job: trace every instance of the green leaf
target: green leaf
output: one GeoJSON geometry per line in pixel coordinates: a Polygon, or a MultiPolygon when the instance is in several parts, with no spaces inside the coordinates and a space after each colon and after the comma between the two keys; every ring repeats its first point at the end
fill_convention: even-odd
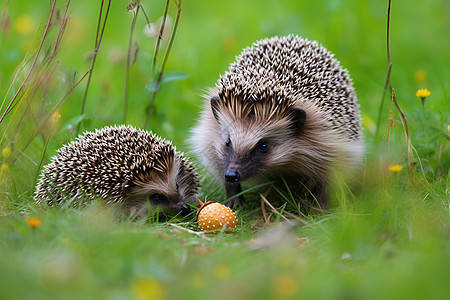
{"type": "Polygon", "coordinates": [[[189,77],[189,74],[177,71],[171,71],[173,72],[168,72],[164,74],[163,73],[163,78],[161,84],[162,84],[173,81],[178,81],[186,79],[189,77]]]}
{"type": "Polygon", "coordinates": [[[157,81],[155,80],[146,86],[146,90],[152,93],[154,92],[158,92],[160,87],[164,84],[169,82],[176,81],[180,81],[185,79],[189,77],[189,74],[177,71],[174,71],[170,72],[164,73],[159,88],[157,86],[157,81]]]}

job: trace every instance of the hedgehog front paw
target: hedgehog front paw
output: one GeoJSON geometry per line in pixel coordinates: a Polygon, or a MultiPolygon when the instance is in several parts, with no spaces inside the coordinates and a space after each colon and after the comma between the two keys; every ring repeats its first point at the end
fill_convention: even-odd
{"type": "MultiPolygon", "coordinates": [[[[230,198],[242,192],[241,185],[239,184],[230,184],[226,183],[225,185],[227,196],[227,198],[230,198]]],[[[237,204],[242,205],[244,199],[243,195],[241,195],[229,201],[226,205],[227,207],[232,208],[237,204]]]]}
{"type": "Polygon", "coordinates": [[[243,204],[244,198],[243,196],[239,196],[239,197],[233,199],[229,201],[226,205],[227,207],[231,208],[231,209],[235,207],[236,204],[240,206],[243,204]]]}

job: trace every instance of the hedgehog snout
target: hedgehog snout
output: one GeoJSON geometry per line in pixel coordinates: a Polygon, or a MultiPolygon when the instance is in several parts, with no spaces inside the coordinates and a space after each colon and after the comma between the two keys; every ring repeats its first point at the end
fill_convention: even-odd
{"type": "Polygon", "coordinates": [[[185,216],[189,214],[191,211],[191,207],[185,203],[182,203],[180,206],[180,210],[179,212],[181,216],[185,216]]]}
{"type": "Polygon", "coordinates": [[[241,177],[239,172],[238,171],[233,169],[230,169],[225,172],[225,180],[228,182],[232,183],[239,182],[240,178],[241,177]]]}

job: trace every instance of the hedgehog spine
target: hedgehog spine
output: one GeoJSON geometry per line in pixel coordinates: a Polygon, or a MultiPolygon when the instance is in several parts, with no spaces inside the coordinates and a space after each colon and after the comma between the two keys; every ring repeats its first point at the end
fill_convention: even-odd
{"type": "Polygon", "coordinates": [[[190,208],[185,202],[193,203],[193,197],[199,186],[198,174],[188,159],[169,142],[149,132],[122,125],[123,126],[112,126],[85,133],[61,148],[48,165],[44,167],[36,187],[35,196],[36,203],[48,203],[51,207],[61,202],[70,201],[77,203],[96,198],[102,198],[108,203],[117,203],[125,213],[134,214],[143,217],[148,214],[147,206],[158,207],[168,213],[187,212],[190,208]]]}
{"type": "Polygon", "coordinates": [[[240,183],[250,179],[263,180],[287,177],[293,182],[300,179],[309,186],[315,195],[324,205],[327,201],[329,187],[333,169],[346,173],[359,164],[364,152],[361,133],[361,123],[358,104],[352,83],[347,70],[343,69],[333,55],[315,42],[295,36],[288,36],[262,40],[243,50],[207,96],[199,123],[194,129],[191,140],[194,150],[211,172],[224,182],[228,197],[233,196],[241,191],[240,183]]]}

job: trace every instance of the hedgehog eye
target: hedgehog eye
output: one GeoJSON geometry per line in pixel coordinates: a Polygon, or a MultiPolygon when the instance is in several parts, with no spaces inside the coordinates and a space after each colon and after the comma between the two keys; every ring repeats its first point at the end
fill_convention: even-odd
{"type": "Polygon", "coordinates": [[[228,149],[231,145],[231,141],[230,138],[228,138],[225,144],[228,149]]]}
{"type": "Polygon", "coordinates": [[[268,143],[266,141],[262,140],[260,141],[259,141],[257,145],[257,149],[262,152],[266,152],[268,149],[268,143]]]}
{"type": "Polygon", "coordinates": [[[164,203],[168,201],[167,197],[161,194],[154,194],[149,196],[150,199],[153,204],[160,204],[164,203]]]}
{"type": "Polygon", "coordinates": [[[176,185],[176,189],[179,190],[179,186],[177,182],[176,185]]]}

